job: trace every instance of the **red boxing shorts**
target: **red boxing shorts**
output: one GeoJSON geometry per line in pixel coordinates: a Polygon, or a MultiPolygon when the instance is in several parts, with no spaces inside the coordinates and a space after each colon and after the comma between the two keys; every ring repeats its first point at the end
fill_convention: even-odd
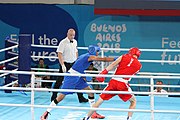
{"type": "MultiPolygon", "coordinates": [[[[128,84],[127,84],[123,82],[118,81],[113,79],[111,79],[109,83],[105,88],[104,91],[127,91],[132,92],[132,91],[128,84]]],[[[100,97],[104,100],[108,100],[115,96],[116,95],[117,95],[125,102],[131,98],[132,96],[132,94],[107,94],[103,93],[99,95],[101,96],[100,97]]]]}

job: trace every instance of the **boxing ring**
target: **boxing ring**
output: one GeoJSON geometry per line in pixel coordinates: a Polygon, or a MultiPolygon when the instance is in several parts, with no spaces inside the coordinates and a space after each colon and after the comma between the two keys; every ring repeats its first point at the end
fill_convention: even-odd
{"type": "MultiPolygon", "coordinates": [[[[100,108],[90,108],[88,103],[78,103],[77,97],[74,94],[66,96],[66,98],[56,106],[51,108],[54,108],[51,113],[48,120],[79,120],[83,118],[90,109],[98,110],[99,113],[106,116],[105,120],[125,120],[127,116],[127,111],[132,111],[134,112],[133,116],[133,120],[180,120],[180,97],[169,97],[155,96],[163,93],[153,93],[154,87],[158,87],[158,85],[154,85],[154,79],[171,79],[176,80],[180,78],[180,73],[138,73],[144,76],[136,75],[138,76],[131,76],[99,75],[106,77],[121,77],[144,78],[149,79],[150,84],[129,84],[132,86],[145,86],[150,88],[150,92],[145,92],[133,91],[132,93],[136,95],[137,101],[137,105],[136,109],[132,110],[128,109],[129,102],[122,102],[117,96],[113,98],[109,101],[105,101],[100,108]]],[[[49,107],[50,101],[51,91],[57,91],[62,92],[66,91],[75,92],[91,93],[95,93],[95,99],[97,100],[99,97],[99,93],[112,93],[116,94],[120,93],[125,94],[128,92],[116,91],[110,91],[94,90],[90,91],[86,90],[75,90],[57,89],[39,88],[35,88],[34,85],[36,81],[35,79],[35,75],[66,76],[76,76],[78,74],[58,73],[53,73],[50,71],[58,71],[53,69],[49,69],[50,72],[39,72],[21,71],[17,71],[17,69],[11,70],[13,71],[7,70],[0,70],[1,76],[9,74],[20,74],[31,75],[31,87],[28,88],[24,87],[8,87],[18,82],[18,79],[9,84],[0,87],[0,97],[1,95],[0,104],[0,120],[25,120],[23,119],[32,120],[39,120],[44,111],[49,107]],[[3,89],[4,90],[13,90],[13,93],[4,93],[3,89]]],[[[180,85],[160,85],[164,87],[180,88],[180,85]]],[[[81,74],[77,76],[86,76],[93,77],[97,76],[97,74],[81,74]]],[[[170,95],[179,96],[180,94],[179,92],[169,92],[166,94],[170,95]]],[[[158,60],[139,60],[142,62],[163,62],[158,60]]],[[[0,63],[4,63],[13,59],[13,60],[19,58],[17,57],[0,62],[0,63]]],[[[19,46],[15,46],[11,48],[6,48],[0,51],[1,52],[11,49],[19,46]]],[[[53,47],[51,46],[46,46],[32,45],[35,47],[53,47]]],[[[106,83],[88,83],[91,84],[108,84],[106,83]]],[[[141,49],[141,51],[148,51],[148,49],[141,49]]],[[[43,57],[41,56],[31,56],[34,57],[43,57]]],[[[129,49],[120,49],[126,51],[129,49]]],[[[173,51],[179,52],[177,49],[173,51]]],[[[163,51],[161,50],[153,50],[156,51],[163,51]]],[[[172,62],[170,61],[162,61],[165,62],[172,62]]],[[[180,61],[171,61],[174,62],[180,62],[180,61]]],[[[44,59],[48,57],[43,56],[44,59]]],[[[117,50],[116,48],[112,50],[117,50]]],[[[87,94],[84,95],[87,97],[87,94]]]]}

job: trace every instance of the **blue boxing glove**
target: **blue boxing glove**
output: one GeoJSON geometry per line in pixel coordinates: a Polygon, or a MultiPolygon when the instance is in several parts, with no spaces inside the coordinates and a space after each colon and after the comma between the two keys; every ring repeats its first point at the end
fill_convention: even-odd
{"type": "Polygon", "coordinates": [[[114,57],[114,61],[118,59],[120,57],[118,56],[119,57],[114,57]]]}

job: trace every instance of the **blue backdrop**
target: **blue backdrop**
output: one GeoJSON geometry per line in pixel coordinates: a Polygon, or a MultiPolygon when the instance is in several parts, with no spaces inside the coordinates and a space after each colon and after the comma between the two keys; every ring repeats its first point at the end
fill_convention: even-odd
{"type": "MultiPolygon", "coordinates": [[[[55,5],[33,4],[0,4],[0,48],[4,48],[4,41],[6,36],[11,35],[17,35],[24,33],[28,34],[32,34],[32,43],[42,45],[50,45],[57,46],[61,40],[66,36],[67,29],[72,28],[76,29],[76,38],[78,41],[78,45],[83,47],[92,44],[96,44],[101,47],[110,48],[129,48],[135,46],[141,49],[149,48],[160,49],[180,49],[180,27],[179,20],[180,22],[180,17],[160,17],[126,16],[108,16],[94,15],[94,7],[90,5],[55,5]]],[[[141,71],[146,72],[180,72],[180,63],[143,63],[143,67],[141,71]]],[[[143,52],[140,59],[163,60],[175,60],[180,61],[180,53],[176,52],[143,52]]],[[[47,56],[57,56],[56,49],[32,48],[32,55],[47,56]]],[[[45,62],[50,65],[51,68],[55,68],[58,64],[58,60],[52,59],[46,59],[45,62]]],[[[106,51],[104,55],[111,56],[116,56],[120,55],[125,52],[113,51],[106,51]]],[[[38,59],[32,59],[33,63],[36,63],[38,59]]],[[[1,60],[5,58],[2,55],[1,60]]],[[[14,39],[19,39],[17,38],[11,37],[14,39]]],[[[81,50],[80,54],[84,52],[81,50]]]]}

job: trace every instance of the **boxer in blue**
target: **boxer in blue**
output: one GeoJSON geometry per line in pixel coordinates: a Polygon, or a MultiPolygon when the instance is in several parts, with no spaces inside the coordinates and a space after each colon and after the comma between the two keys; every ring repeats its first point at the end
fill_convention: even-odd
{"type": "MultiPolygon", "coordinates": [[[[115,58],[109,57],[98,57],[98,53],[100,50],[99,46],[91,45],[88,47],[88,53],[84,54],[83,54],[77,58],[77,59],[71,68],[68,72],[70,74],[85,74],[85,72],[84,72],[89,66],[93,61],[99,61],[110,62],[115,60],[115,58]]],[[[65,76],[64,79],[64,81],[62,85],[61,89],[71,89],[88,90],[92,90],[87,83],[85,77],[75,76],[65,76]]],[[[61,92],[56,99],[55,99],[51,102],[50,106],[55,106],[61,101],[65,98],[66,95],[74,93],[72,92],[61,92]]],[[[92,93],[88,93],[88,97],[90,106],[92,106],[95,102],[94,98],[94,94],[92,93]]],[[[45,112],[41,117],[41,120],[47,120],[48,116],[48,115],[52,109],[53,108],[48,108],[45,112]]],[[[94,113],[91,117],[94,118],[102,119],[105,118],[105,117],[95,112],[94,113]]]]}

